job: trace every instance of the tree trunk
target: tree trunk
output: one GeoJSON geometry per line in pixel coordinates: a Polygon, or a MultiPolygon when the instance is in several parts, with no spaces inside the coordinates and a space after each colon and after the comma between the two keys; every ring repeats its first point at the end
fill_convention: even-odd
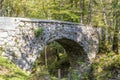
{"type": "Polygon", "coordinates": [[[80,0],[80,9],[81,13],[80,22],[82,25],[84,22],[84,0],[80,0]]]}
{"type": "Polygon", "coordinates": [[[115,23],[114,33],[113,42],[113,51],[116,53],[118,53],[119,47],[118,49],[119,45],[119,42],[118,44],[119,40],[119,32],[120,22],[119,24],[120,16],[119,18],[120,14],[120,10],[118,8],[118,0],[114,0],[116,1],[113,1],[113,11],[114,9],[113,13],[114,11],[113,15],[115,20],[114,24],[115,23]]]}
{"type": "Polygon", "coordinates": [[[47,51],[47,46],[45,46],[45,63],[46,69],[48,65],[47,64],[47,53],[46,49],[47,51]]]}
{"type": "Polygon", "coordinates": [[[58,80],[61,80],[61,69],[58,69],[58,80]]]}
{"type": "Polygon", "coordinates": [[[0,11],[0,15],[2,16],[6,15],[4,13],[4,0],[0,0],[0,6],[1,10],[0,11]]]}
{"type": "Polygon", "coordinates": [[[119,53],[118,52],[119,47],[118,49],[119,45],[118,47],[119,42],[118,44],[119,40],[119,27],[120,25],[119,20],[120,20],[118,16],[119,16],[119,11],[115,13],[115,20],[116,18],[115,23],[114,35],[113,40],[113,50],[115,53],[119,53]]]}
{"type": "Polygon", "coordinates": [[[92,0],[90,0],[89,5],[89,9],[88,20],[88,24],[91,24],[92,16],[92,0]]]}
{"type": "Polygon", "coordinates": [[[100,0],[102,8],[104,21],[105,25],[108,26],[107,22],[107,18],[106,11],[105,7],[103,3],[103,0],[100,0]]]}

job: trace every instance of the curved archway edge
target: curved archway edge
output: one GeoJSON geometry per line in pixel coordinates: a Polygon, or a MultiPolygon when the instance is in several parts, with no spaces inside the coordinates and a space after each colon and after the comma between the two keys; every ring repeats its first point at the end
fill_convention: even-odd
{"type": "MultiPolygon", "coordinates": [[[[78,50],[76,51],[78,52],[80,48],[80,50],[87,54],[87,56],[86,57],[90,59],[88,60],[92,60],[95,56],[98,51],[99,43],[99,38],[98,33],[96,28],[94,28],[87,26],[81,25],[74,23],[68,22],[56,21],[50,20],[52,21],[44,20],[29,19],[21,18],[7,18],[9,17],[3,18],[1,16],[0,21],[1,23],[5,23],[7,24],[2,24],[0,28],[0,47],[4,48],[4,50],[2,54],[4,56],[11,60],[21,68],[24,70],[29,71],[30,71],[36,59],[39,55],[39,54],[47,44],[51,42],[56,40],[57,41],[64,47],[69,51],[71,51],[68,49],[74,50],[78,50]],[[40,28],[42,29],[42,31],[36,38],[35,31],[40,28]],[[75,44],[74,43],[74,42],[78,44],[77,45],[75,44]],[[69,49],[65,47],[69,47],[70,48],[69,49]],[[72,47],[75,46],[76,46],[76,48],[72,47]],[[7,22],[9,23],[6,23],[7,22]],[[69,46],[68,45],[69,43],[69,46]]],[[[81,51],[80,53],[82,53],[81,51]]]]}

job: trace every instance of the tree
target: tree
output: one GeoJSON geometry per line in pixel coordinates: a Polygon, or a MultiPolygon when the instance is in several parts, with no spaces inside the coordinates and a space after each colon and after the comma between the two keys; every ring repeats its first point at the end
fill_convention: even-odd
{"type": "Polygon", "coordinates": [[[84,0],[80,0],[80,9],[81,13],[80,22],[82,25],[84,22],[84,0]]]}
{"type": "Polygon", "coordinates": [[[88,12],[89,10],[88,19],[88,24],[91,24],[92,16],[92,4],[93,0],[89,0],[89,7],[88,12]]]}
{"type": "Polygon", "coordinates": [[[4,0],[0,0],[0,10],[1,8],[0,15],[3,16],[4,16],[4,0]]]}
{"type": "Polygon", "coordinates": [[[116,53],[118,53],[119,45],[118,47],[119,43],[119,33],[120,27],[119,29],[120,26],[120,22],[119,24],[120,18],[120,12],[119,7],[120,9],[120,4],[118,2],[120,1],[116,0],[114,1],[113,2],[113,9],[114,23],[114,28],[115,26],[114,31],[113,44],[113,51],[116,53]]]}

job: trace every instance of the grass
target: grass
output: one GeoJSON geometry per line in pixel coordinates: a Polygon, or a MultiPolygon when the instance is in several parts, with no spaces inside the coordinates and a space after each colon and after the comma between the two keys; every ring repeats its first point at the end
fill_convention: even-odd
{"type": "Polygon", "coordinates": [[[93,70],[92,72],[93,78],[93,80],[111,80],[112,79],[119,80],[120,78],[119,74],[120,76],[120,54],[116,54],[112,52],[107,54],[102,54],[98,55],[94,62],[92,66],[93,70]]]}
{"type": "Polygon", "coordinates": [[[30,75],[19,68],[13,63],[7,59],[1,56],[2,51],[0,49],[0,80],[28,80],[28,77],[30,75]]]}

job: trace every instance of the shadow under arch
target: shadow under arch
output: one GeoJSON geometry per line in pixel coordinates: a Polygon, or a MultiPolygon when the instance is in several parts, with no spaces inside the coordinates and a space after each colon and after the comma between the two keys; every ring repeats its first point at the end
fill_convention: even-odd
{"type": "MultiPolygon", "coordinates": [[[[70,73],[73,72],[73,70],[80,70],[80,67],[84,62],[85,64],[88,58],[87,56],[87,52],[86,54],[82,46],[80,46],[80,44],[73,40],[65,38],[59,38],[61,39],[56,39],[52,41],[45,45],[45,46],[49,45],[53,42],[55,41],[56,42],[59,44],[65,49],[67,56],[68,59],[66,63],[65,61],[64,63],[59,65],[59,66],[68,65],[67,69],[67,73],[64,75],[68,75],[70,70],[70,73]]],[[[60,67],[56,68],[59,69],[61,68],[61,71],[64,70],[64,69],[60,67]]],[[[81,71],[78,71],[78,75],[82,73],[81,71]]],[[[50,70],[49,73],[52,73],[50,70]]],[[[74,73],[70,74],[72,75],[74,73]]],[[[45,66],[45,61],[44,64],[45,66]]],[[[57,74],[57,71],[56,72],[57,74]]],[[[57,78],[57,75],[56,76],[57,78]]]]}
{"type": "Polygon", "coordinates": [[[54,40],[57,42],[65,49],[67,54],[69,58],[70,64],[70,66],[74,67],[78,65],[79,65],[79,61],[82,62],[86,62],[88,60],[87,53],[86,54],[82,46],[80,46],[80,44],[73,40],[65,38],[61,38],[61,39],[54,40]]]}
{"type": "MultiPolygon", "coordinates": [[[[77,67],[77,70],[82,63],[87,63],[85,62],[89,61],[87,54],[87,52],[86,54],[82,46],[80,46],[80,44],[73,40],[69,39],[68,39],[64,37],[64,38],[57,39],[52,41],[53,42],[54,41],[61,45],[65,50],[68,57],[68,61],[70,61],[67,63],[71,63],[70,64],[69,68],[76,69],[77,67]]],[[[46,45],[48,45],[52,42],[50,42],[46,45]]]]}

